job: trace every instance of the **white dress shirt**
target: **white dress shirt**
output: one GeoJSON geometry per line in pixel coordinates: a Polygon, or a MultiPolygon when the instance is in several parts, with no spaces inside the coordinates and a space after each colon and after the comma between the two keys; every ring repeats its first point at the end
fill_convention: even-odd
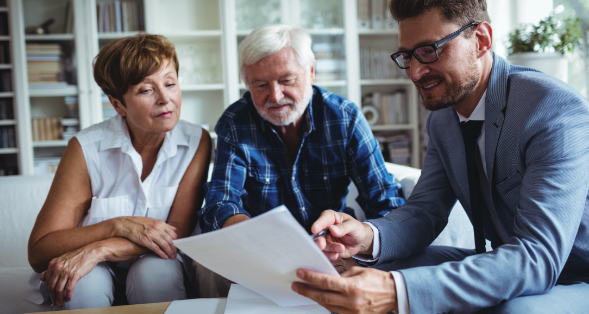
{"type": "MultiPolygon", "coordinates": [[[[391,271],[396,286],[396,290],[398,307],[398,314],[410,314],[410,309],[405,280],[401,272],[395,271],[391,271]]],[[[361,256],[355,256],[354,258],[364,262],[377,262],[380,256],[380,237],[379,230],[374,225],[369,222],[363,222],[370,226],[373,232],[373,247],[372,258],[368,259],[364,258],[361,256]]],[[[472,120],[476,121],[485,121],[485,105],[486,89],[485,91],[476,107],[468,118],[457,113],[459,118],[460,122],[472,120]]],[[[485,161],[485,131],[484,122],[483,122],[482,129],[477,141],[482,161],[485,161]]],[[[486,162],[482,162],[485,174],[488,177],[486,166],[486,162]]]]}

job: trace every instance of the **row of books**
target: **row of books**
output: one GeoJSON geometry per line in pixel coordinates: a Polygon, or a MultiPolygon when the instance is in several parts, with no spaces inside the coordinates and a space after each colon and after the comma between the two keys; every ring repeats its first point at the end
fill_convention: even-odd
{"type": "Polygon", "coordinates": [[[397,164],[411,166],[411,141],[409,135],[403,133],[390,136],[375,136],[378,142],[385,161],[391,162],[397,164]]]}
{"type": "Polygon", "coordinates": [[[398,28],[398,24],[393,20],[391,15],[388,11],[388,0],[358,0],[358,29],[394,29],[398,28]]]}
{"type": "Polygon", "coordinates": [[[9,35],[8,18],[8,13],[6,12],[0,12],[0,35],[4,36],[9,35]]]}
{"type": "Polygon", "coordinates": [[[140,1],[121,1],[118,0],[108,3],[97,4],[97,10],[98,32],[102,33],[113,32],[129,32],[144,30],[144,20],[142,12],[143,12],[143,3],[140,1]]]}
{"type": "Polygon", "coordinates": [[[66,119],[59,117],[50,117],[48,118],[44,118],[32,119],[33,139],[35,141],[66,140],[71,139],[74,135],[80,131],[79,123],[77,119],[66,119]]]}
{"type": "Polygon", "coordinates": [[[392,51],[383,49],[379,49],[371,47],[362,46],[360,49],[361,71],[361,79],[388,79],[403,78],[407,77],[405,71],[399,68],[390,57],[392,51]]]}
{"type": "Polygon", "coordinates": [[[63,55],[61,45],[57,43],[27,43],[26,46],[28,79],[30,83],[57,83],[65,81],[65,76],[63,62],[63,55]]]}
{"type": "Polygon", "coordinates": [[[344,45],[340,42],[316,42],[311,46],[316,59],[315,64],[315,73],[317,81],[322,81],[339,80],[344,78],[346,66],[345,62],[344,45]]]}
{"type": "Polygon", "coordinates": [[[6,167],[2,166],[4,167],[0,167],[0,176],[5,176],[18,175],[18,168],[16,167],[6,167]]]}
{"type": "Polygon", "coordinates": [[[10,54],[9,42],[0,42],[0,64],[7,64],[11,63],[10,54]]]}
{"type": "Polygon", "coordinates": [[[2,98],[4,99],[0,99],[0,120],[9,120],[14,119],[14,113],[13,108],[12,99],[8,98],[2,98]]]}
{"type": "Polygon", "coordinates": [[[15,131],[14,126],[3,126],[5,127],[0,127],[0,148],[9,148],[16,147],[16,142],[15,131]]]}
{"type": "Polygon", "coordinates": [[[407,96],[404,90],[400,90],[390,94],[383,94],[379,92],[374,92],[363,97],[363,108],[372,106],[376,109],[378,113],[376,116],[375,121],[368,121],[373,123],[370,125],[382,125],[405,124],[409,124],[409,116],[407,100],[407,96]]]}
{"type": "Polygon", "coordinates": [[[12,74],[10,70],[4,70],[0,72],[0,92],[3,92],[12,91],[12,74]]]}

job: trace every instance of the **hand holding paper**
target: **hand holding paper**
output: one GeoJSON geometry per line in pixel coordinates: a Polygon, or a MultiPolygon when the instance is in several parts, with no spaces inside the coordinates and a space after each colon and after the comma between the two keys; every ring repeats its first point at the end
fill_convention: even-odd
{"type": "Polygon", "coordinates": [[[196,261],[213,271],[262,295],[282,306],[287,306],[315,304],[315,302],[297,294],[291,290],[291,284],[295,281],[299,281],[296,275],[296,270],[300,268],[309,269],[339,277],[337,271],[303,228],[292,216],[286,207],[281,206],[268,212],[251,219],[229,227],[209,233],[173,241],[176,246],[196,261]]]}

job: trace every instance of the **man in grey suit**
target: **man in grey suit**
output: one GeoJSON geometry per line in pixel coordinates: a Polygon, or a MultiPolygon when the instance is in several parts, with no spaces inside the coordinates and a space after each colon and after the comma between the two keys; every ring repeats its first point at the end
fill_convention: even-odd
{"type": "Polygon", "coordinates": [[[405,70],[423,97],[425,107],[432,110],[426,126],[430,139],[421,176],[407,203],[384,217],[363,223],[341,213],[326,210],[311,229],[315,234],[328,227],[331,234],[315,241],[330,259],[354,256],[365,263],[390,272],[369,268],[355,267],[337,277],[302,269],[297,270],[297,276],[306,283],[293,283],[293,290],[338,313],[384,313],[397,310],[401,313],[469,313],[479,311],[491,313],[585,313],[589,312],[589,102],[565,83],[532,69],[511,65],[490,51],[492,44],[492,31],[484,0],[392,0],[390,7],[392,15],[399,23],[399,52],[392,55],[396,63],[405,70]],[[450,210],[458,199],[463,205],[474,227],[476,250],[429,246],[446,225],[450,210]],[[491,241],[493,250],[485,251],[485,238],[491,241]]]}

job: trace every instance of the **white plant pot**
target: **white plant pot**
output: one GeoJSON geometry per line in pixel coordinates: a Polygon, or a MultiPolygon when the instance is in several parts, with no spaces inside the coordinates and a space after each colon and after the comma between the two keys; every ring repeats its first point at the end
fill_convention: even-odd
{"type": "Polygon", "coordinates": [[[515,53],[507,57],[507,59],[511,64],[520,65],[532,68],[553,76],[567,83],[568,71],[568,59],[559,52],[524,52],[522,53],[515,53]]]}
{"type": "Polygon", "coordinates": [[[508,56],[507,60],[512,64],[524,66],[536,69],[559,79],[567,83],[568,69],[568,59],[558,52],[548,53],[528,52],[526,53],[516,53],[508,56]]]}

